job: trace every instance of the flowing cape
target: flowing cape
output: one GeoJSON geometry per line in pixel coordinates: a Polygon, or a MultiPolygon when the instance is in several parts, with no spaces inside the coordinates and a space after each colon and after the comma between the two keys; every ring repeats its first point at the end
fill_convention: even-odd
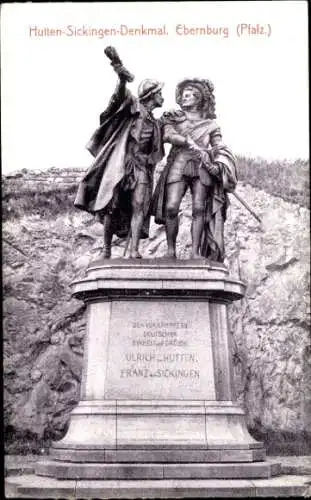
{"type": "Polygon", "coordinates": [[[79,183],[77,194],[74,203],[76,207],[93,214],[102,210],[106,207],[112,198],[115,186],[120,182],[124,175],[124,162],[126,150],[126,144],[130,128],[134,118],[131,109],[134,103],[132,96],[128,93],[121,94],[122,87],[118,86],[106,110],[101,114],[100,121],[100,126],[97,128],[86,146],[89,151],[95,158],[93,162],[79,183]]]}
{"type": "Polygon", "coordinates": [[[229,148],[225,146],[218,146],[212,162],[219,167],[220,171],[219,177],[215,179],[210,196],[207,197],[205,209],[205,218],[200,251],[202,256],[214,261],[223,262],[225,256],[224,241],[224,223],[226,219],[226,212],[230,202],[227,193],[234,192],[238,179],[237,174],[236,161],[235,157],[229,148]]]}

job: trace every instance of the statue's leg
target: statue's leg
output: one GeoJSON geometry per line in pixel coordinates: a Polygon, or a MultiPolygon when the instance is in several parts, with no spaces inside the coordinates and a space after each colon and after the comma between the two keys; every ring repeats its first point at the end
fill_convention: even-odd
{"type": "Polygon", "coordinates": [[[119,193],[118,189],[115,189],[114,192],[113,197],[110,203],[105,212],[104,218],[102,223],[104,227],[104,237],[103,258],[111,258],[111,248],[113,233],[113,227],[112,214],[118,203],[119,193]]]}
{"type": "Polygon", "coordinates": [[[204,226],[204,211],[206,198],[208,195],[208,188],[202,184],[199,178],[194,178],[191,185],[192,199],[192,224],[191,228],[192,244],[192,258],[202,258],[200,252],[200,246],[202,234],[204,226]]]}
{"type": "Polygon", "coordinates": [[[165,225],[166,229],[166,235],[168,248],[167,255],[170,258],[176,258],[176,243],[178,232],[178,214],[180,205],[183,197],[187,189],[187,185],[186,181],[180,181],[170,184],[168,184],[166,188],[167,192],[166,213],[165,225]]]}
{"type": "Polygon", "coordinates": [[[147,185],[142,183],[137,183],[133,191],[132,196],[132,208],[131,231],[131,239],[130,254],[130,258],[141,258],[138,248],[139,248],[139,242],[144,219],[144,197],[145,199],[147,185]]]}
{"type": "Polygon", "coordinates": [[[103,225],[104,227],[104,240],[103,257],[106,258],[110,258],[111,256],[111,246],[113,233],[112,230],[112,217],[111,213],[106,213],[104,217],[103,225]]]}

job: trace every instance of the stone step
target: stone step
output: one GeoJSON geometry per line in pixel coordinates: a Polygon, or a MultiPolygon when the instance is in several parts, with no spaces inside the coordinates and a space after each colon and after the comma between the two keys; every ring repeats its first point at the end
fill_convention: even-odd
{"type": "Polygon", "coordinates": [[[26,456],[18,455],[5,455],[5,476],[20,475],[27,474],[27,475],[35,473],[35,467],[37,462],[41,457],[38,455],[24,455],[26,456]]]}
{"type": "Polygon", "coordinates": [[[64,462],[49,460],[41,460],[36,464],[35,474],[42,476],[47,476],[62,479],[103,479],[107,480],[114,479],[218,479],[237,479],[260,478],[267,478],[281,474],[281,464],[277,462],[231,463],[177,463],[173,464],[167,463],[134,463],[130,464],[122,463],[80,463],[64,462]]]}
{"type": "MultiPolygon", "coordinates": [[[[311,475],[311,456],[277,456],[273,457],[269,456],[265,460],[275,462],[281,462],[281,474],[288,475],[311,475]]],[[[6,476],[27,474],[34,474],[37,461],[44,459],[39,455],[5,455],[5,472],[6,476]]],[[[56,458],[50,454],[43,457],[46,459],[56,458]]],[[[185,461],[180,459],[180,463],[185,461]]],[[[81,461],[85,458],[83,455],[81,461]]]]}
{"type": "Polygon", "coordinates": [[[311,456],[284,456],[280,457],[267,457],[267,460],[274,460],[281,461],[282,465],[282,474],[287,475],[293,474],[294,475],[311,475],[311,456]]]}
{"type": "Polygon", "coordinates": [[[82,499],[107,499],[122,498],[127,499],[142,498],[146,499],[159,498],[209,498],[284,497],[292,497],[307,496],[311,495],[310,476],[280,476],[268,479],[257,479],[247,480],[237,479],[233,480],[197,479],[127,480],[60,480],[32,475],[12,477],[6,478],[5,487],[5,498],[30,498],[34,499],[45,498],[59,498],[75,500],[82,499]]]}
{"type": "Polygon", "coordinates": [[[70,462],[97,463],[174,463],[199,463],[226,463],[252,462],[263,461],[266,457],[266,453],[264,449],[247,449],[207,450],[169,449],[159,450],[155,449],[151,450],[134,449],[128,450],[123,450],[69,449],[55,448],[51,447],[49,453],[49,458],[54,460],[70,462]]]}

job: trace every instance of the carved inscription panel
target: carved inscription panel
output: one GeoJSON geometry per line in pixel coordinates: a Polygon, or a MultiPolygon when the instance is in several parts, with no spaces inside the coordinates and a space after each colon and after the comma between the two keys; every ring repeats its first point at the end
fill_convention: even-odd
{"type": "Polygon", "coordinates": [[[192,302],[180,301],[154,301],[135,300],[128,301],[113,302],[109,333],[107,366],[102,368],[107,370],[106,376],[105,399],[152,399],[163,400],[167,399],[210,400],[215,400],[214,377],[208,303],[201,301],[192,302]]]}

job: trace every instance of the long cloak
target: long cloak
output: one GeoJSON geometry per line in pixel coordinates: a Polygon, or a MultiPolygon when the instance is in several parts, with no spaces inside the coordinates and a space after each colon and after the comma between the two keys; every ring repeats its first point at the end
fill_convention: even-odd
{"type": "Polygon", "coordinates": [[[201,244],[200,252],[202,256],[214,261],[223,262],[225,256],[224,239],[224,225],[226,218],[227,209],[230,203],[229,198],[227,193],[233,192],[238,181],[237,177],[236,160],[229,148],[222,146],[214,156],[213,163],[220,168],[220,172],[219,177],[214,178],[214,183],[210,195],[206,199],[204,227],[201,244]]]}

